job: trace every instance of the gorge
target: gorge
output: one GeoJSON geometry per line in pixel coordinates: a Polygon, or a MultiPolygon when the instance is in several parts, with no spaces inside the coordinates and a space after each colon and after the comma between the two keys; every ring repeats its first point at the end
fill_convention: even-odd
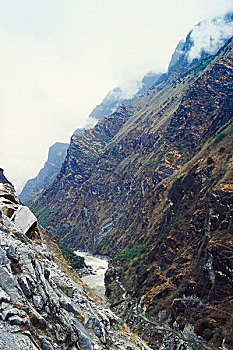
{"type": "Polygon", "coordinates": [[[27,203],[51,235],[76,249],[88,249],[95,253],[108,255],[112,260],[106,276],[106,293],[114,310],[123,317],[131,328],[139,332],[154,349],[165,349],[197,348],[203,340],[211,348],[218,348],[224,343],[229,350],[232,345],[232,255],[232,107],[233,44],[231,39],[216,55],[190,67],[185,74],[176,78],[175,71],[139,99],[119,108],[114,114],[99,121],[94,128],[72,137],[71,144],[61,170],[54,182],[27,203]]]}
{"type": "MultiPolygon", "coordinates": [[[[174,54],[167,73],[160,76],[152,86],[140,96],[120,106],[111,114],[100,118],[94,127],[72,135],[65,159],[52,181],[22,204],[15,194],[13,186],[0,172],[1,246],[0,252],[1,264],[0,293],[2,313],[0,341],[16,343],[16,332],[29,349],[53,350],[58,349],[186,350],[233,350],[233,125],[233,37],[223,36],[216,47],[216,52],[202,50],[191,60],[194,50],[194,36],[206,27],[199,24],[188,35],[185,41],[179,44],[174,54]],[[85,263],[94,267],[91,275],[83,276],[88,269],[75,265],[73,252],[87,259],[85,263]],[[104,287],[108,306],[81,282],[76,272],[80,274],[82,280],[93,288],[97,286],[102,297],[104,287]],[[65,250],[68,257],[66,262],[62,255],[65,250]],[[106,256],[106,261],[97,259],[106,256]]],[[[231,12],[224,18],[227,24],[232,23],[233,17],[231,12]]],[[[24,349],[18,345],[13,350],[24,349]]]]}

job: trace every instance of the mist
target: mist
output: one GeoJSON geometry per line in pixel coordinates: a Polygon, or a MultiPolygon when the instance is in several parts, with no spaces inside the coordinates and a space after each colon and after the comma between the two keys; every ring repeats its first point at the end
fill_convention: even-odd
{"type": "MultiPolygon", "coordinates": [[[[203,51],[209,54],[214,54],[221,48],[224,43],[226,38],[233,36],[233,28],[232,21],[226,22],[227,16],[221,15],[217,18],[213,19],[209,19],[204,21],[198,25],[195,26],[191,34],[191,40],[193,41],[193,45],[188,53],[188,57],[189,61],[191,61],[196,58],[199,59],[203,51]]],[[[229,19],[233,16],[233,14],[228,15],[229,19]]]]}

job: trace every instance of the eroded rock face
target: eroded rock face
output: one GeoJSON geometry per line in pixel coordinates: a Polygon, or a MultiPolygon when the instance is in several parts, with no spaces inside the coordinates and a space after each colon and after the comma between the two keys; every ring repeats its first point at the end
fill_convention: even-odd
{"type": "Polygon", "coordinates": [[[31,212],[29,208],[21,204],[15,193],[14,189],[9,182],[3,181],[3,183],[0,182],[0,202],[1,212],[9,218],[11,222],[17,226],[18,230],[21,234],[25,235],[31,238],[35,238],[38,234],[38,230],[37,219],[33,213],[31,212]]]}
{"type": "MultiPolygon", "coordinates": [[[[36,218],[27,207],[21,205],[9,184],[1,184],[1,194],[5,196],[9,192],[16,207],[13,215],[6,216],[1,211],[0,237],[0,348],[5,350],[32,350],[39,349],[44,350],[73,349],[98,350],[105,349],[149,349],[139,338],[131,336],[122,326],[122,321],[109,310],[94,301],[88,294],[84,287],[74,282],[60,267],[58,259],[54,257],[43,240],[43,236],[36,224],[36,218]],[[36,233],[36,241],[32,240],[36,233]]],[[[4,205],[0,203],[1,210],[4,205]]]]}

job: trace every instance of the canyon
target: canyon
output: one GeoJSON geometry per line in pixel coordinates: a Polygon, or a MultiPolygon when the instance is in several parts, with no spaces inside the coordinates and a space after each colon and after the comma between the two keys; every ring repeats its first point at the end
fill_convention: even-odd
{"type": "MultiPolygon", "coordinates": [[[[44,338],[52,348],[76,349],[136,349],[171,350],[233,349],[233,153],[233,38],[223,35],[219,41],[210,40],[216,50],[202,48],[195,54],[195,38],[202,35],[206,24],[201,22],[187,35],[186,40],[179,43],[172,58],[167,73],[160,76],[152,86],[141,95],[120,105],[114,100],[114,113],[101,117],[102,111],[101,106],[95,110],[100,117],[96,125],[92,128],[73,134],[64,160],[59,171],[46,186],[25,201],[26,207],[16,197],[11,183],[0,172],[0,181],[2,185],[2,256],[3,272],[21,294],[16,296],[2,282],[3,296],[3,324],[4,330],[10,338],[15,330],[24,336],[22,329],[10,328],[9,324],[24,326],[39,347],[45,349],[44,338]],[[109,266],[104,276],[105,292],[110,309],[83,284],[69,265],[73,266],[81,276],[88,270],[81,259],[78,264],[73,257],[78,249],[83,255],[107,256],[109,266]],[[18,299],[32,310],[25,315],[19,311],[18,299]],[[23,244],[16,242],[17,248],[8,248],[19,238],[23,244]],[[44,319],[42,328],[38,327],[40,316],[44,319]],[[16,306],[15,313],[7,313],[12,306],[16,306]],[[25,320],[15,324],[15,316],[25,320]],[[14,258],[16,249],[21,259],[14,258]],[[29,255],[24,255],[25,244],[29,255]],[[62,251],[69,261],[63,260],[62,251]]],[[[230,29],[233,15],[229,14],[224,17],[230,29]]],[[[215,19],[212,24],[220,23],[215,19]]]]}
{"type": "Polygon", "coordinates": [[[135,101],[120,107],[111,115],[100,120],[94,128],[72,137],[70,146],[60,172],[52,184],[27,203],[53,237],[64,242],[74,249],[87,249],[95,253],[107,255],[112,259],[105,278],[107,296],[110,300],[112,309],[125,319],[130,327],[141,334],[153,349],[195,349],[200,346],[214,349],[224,345],[227,349],[232,349],[232,257],[233,253],[232,228],[232,111],[233,42],[231,38],[217,54],[192,65],[181,75],[174,71],[135,101]]]}

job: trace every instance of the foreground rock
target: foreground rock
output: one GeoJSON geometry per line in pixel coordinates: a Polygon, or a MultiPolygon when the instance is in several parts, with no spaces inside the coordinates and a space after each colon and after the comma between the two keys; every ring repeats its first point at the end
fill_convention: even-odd
{"type": "Polygon", "coordinates": [[[109,310],[95,302],[82,285],[78,284],[65,273],[59,261],[50,251],[44,240],[42,231],[38,228],[36,218],[27,207],[21,205],[14,193],[13,189],[9,183],[1,183],[1,198],[0,207],[4,212],[0,211],[0,292],[0,349],[8,350],[39,349],[46,350],[65,349],[83,349],[87,350],[100,349],[150,349],[138,338],[131,335],[123,325],[121,320],[109,310]],[[5,210],[6,206],[11,207],[12,211],[5,210]],[[7,199],[9,203],[3,203],[7,199]],[[9,197],[5,198],[8,192],[9,197]]]}

